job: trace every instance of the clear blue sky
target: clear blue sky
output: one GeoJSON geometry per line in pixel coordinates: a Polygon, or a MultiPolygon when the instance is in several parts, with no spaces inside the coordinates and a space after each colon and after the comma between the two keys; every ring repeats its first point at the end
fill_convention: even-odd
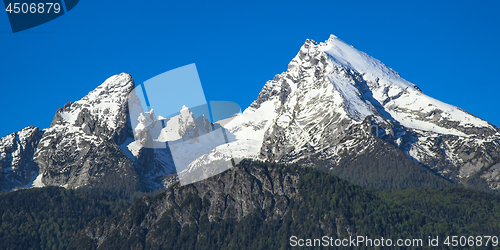
{"type": "Polygon", "coordinates": [[[47,128],[56,111],[67,102],[79,100],[110,76],[124,72],[130,73],[138,83],[169,70],[192,63],[196,64],[207,99],[232,101],[237,103],[244,109],[255,99],[267,80],[286,70],[288,64],[308,37],[319,42],[325,40],[332,34],[383,62],[397,71],[406,79],[418,85],[427,94],[442,101],[458,106],[500,127],[500,84],[497,79],[500,68],[500,1],[302,1],[189,1],[146,0],[104,1],[82,0],[73,10],[53,21],[26,31],[12,34],[5,11],[0,11],[0,73],[1,79],[0,104],[2,108],[0,137],[30,125],[47,128]]]}

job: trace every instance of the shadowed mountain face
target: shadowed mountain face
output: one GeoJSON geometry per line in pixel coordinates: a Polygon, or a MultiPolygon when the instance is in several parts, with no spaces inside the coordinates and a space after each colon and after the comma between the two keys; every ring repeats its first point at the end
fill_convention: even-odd
{"type": "Polygon", "coordinates": [[[38,128],[31,126],[23,129],[15,133],[10,134],[0,139],[0,191],[7,190],[11,190],[31,185],[39,171],[37,164],[33,162],[33,156],[37,147],[37,145],[42,135],[38,128]]]}
{"type": "MultiPolygon", "coordinates": [[[[189,164],[186,171],[194,171],[214,161],[232,158],[249,158],[282,163],[298,163],[308,166],[318,166],[349,180],[366,186],[396,189],[423,186],[465,185],[483,190],[494,191],[500,189],[500,129],[458,108],[441,102],[426,95],[415,85],[403,79],[399,74],[382,63],[338,39],[332,36],[322,44],[307,40],[290,63],[287,70],[266,83],[256,100],[242,113],[223,125],[230,139],[227,145],[219,146],[189,164]]],[[[176,172],[169,148],[147,148],[143,146],[147,138],[132,134],[139,129],[131,126],[127,100],[135,85],[131,75],[123,73],[111,77],[79,101],[67,104],[57,111],[50,128],[41,130],[29,127],[0,139],[0,188],[5,191],[26,187],[59,186],[68,188],[91,187],[124,197],[138,190],[147,191],[170,185],[176,172]]],[[[182,138],[205,133],[210,126],[207,121],[195,119],[190,109],[183,109],[178,117],[171,118],[176,127],[165,129],[165,137],[182,138]]],[[[145,135],[162,120],[151,111],[143,113],[141,125],[145,135]]]]}

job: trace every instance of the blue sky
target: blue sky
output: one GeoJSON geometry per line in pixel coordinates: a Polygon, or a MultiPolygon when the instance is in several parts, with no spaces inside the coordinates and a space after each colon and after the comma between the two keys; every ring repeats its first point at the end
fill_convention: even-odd
{"type": "Polygon", "coordinates": [[[195,62],[207,100],[222,100],[236,102],[244,109],[255,99],[267,80],[286,70],[288,64],[307,38],[320,42],[326,40],[332,34],[381,61],[397,71],[406,79],[416,84],[428,95],[466,110],[500,127],[500,85],[497,81],[500,65],[500,1],[266,1],[128,1],[104,1],[82,0],[72,11],[52,21],[32,29],[12,34],[5,11],[0,12],[0,73],[1,79],[0,104],[3,109],[0,137],[33,124],[42,128],[49,127],[56,110],[69,101],[77,101],[112,75],[127,71],[139,83],[166,71],[195,62]]]}

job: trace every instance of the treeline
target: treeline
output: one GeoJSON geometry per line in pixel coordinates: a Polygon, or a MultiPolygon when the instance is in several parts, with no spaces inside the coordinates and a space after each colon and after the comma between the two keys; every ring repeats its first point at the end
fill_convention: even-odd
{"type": "MultiPolygon", "coordinates": [[[[289,200],[288,211],[285,215],[277,219],[270,215],[269,211],[255,211],[239,221],[232,219],[209,221],[202,211],[208,206],[207,201],[194,194],[188,197],[180,207],[168,209],[160,220],[147,230],[143,228],[136,230],[130,235],[125,235],[119,230],[115,230],[98,249],[134,249],[139,246],[149,249],[291,249],[289,238],[293,235],[303,239],[320,238],[325,235],[337,238],[347,238],[351,236],[366,236],[373,239],[384,237],[394,239],[422,239],[423,246],[415,249],[429,248],[427,242],[429,236],[434,237],[438,236],[441,240],[438,249],[461,249],[443,244],[443,239],[450,235],[464,236],[497,235],[500,231],[500,197],[462,188],[450,187],[442,189],[424,188],[395,191],[368,189],[348,182],[330,174],[325,174],[311,168],[303,168],[296,166],[285,166],[268,163],[253,162],[247,167],[270,168],[277,167],[300,173],[299,196],[289,200]],[[176,220],[178,214],[189,210],[190,225],[182,227],[176,220]]],[[[147,207],[140,204],[144,201],[138,200],[130,210],[132,218],[142,218],[147,212],[147,207]]],[[[97,246],[89,238],[84,237],[74,240],[83,242],[97,246]]],[[[350,249],[376,249],[362,245],[350,249]]],[[[389,249],[408,249],[408,247],[394,247],[389,249]]],[[[465,249],[475,249],[468,245],[465,249]]],[[[490,243],[489,249],[494,249],[490,243]]]]}
{"type": "Polygon", "coordinates": [[[426,215],[426,216],[440,219],[440,224],[436,226],[439,228],[450,228],[445,230],[431,229],[427,230],[435,234],[439,233],[453,235],[495,235],[500,237],[500,196],[464,188],[446,188],[438,190],[431,188],[420,188],[401,191],[380,190],[376,192],[380,197],[388,202],[405,207],[426,215]]]}
{"type": "MultiPolygon", "coordinates": [[[[331,174],[326,174],[314,169],[268,163],[242,161],[243,168],[277,168],[298,173],[300,177],[297,196],[287,201],[287,213],[278,216],[271,206],[264,211],[257,210],[239,221],[232,219],[210,221],[203,211],[209,206],[208,201],[193,193],[178,207],[174,206],[163,213],[162,217],[147,229],[142,228],[124,236],[119,229],[112,231],[99,249],[145,249],[291,249],[289,238],[293,235],[304,239],[319,238],[325,235],[337,238],[353,236],[366,236],[370,238],[413,239],[423,239],[425,249],[428,236],[441,238],[439,249],[461,249],[457,247],[446,247],[442,241],[446,236],[462,236],[500,235],[500,196],[457,187],[408,189],[404,190],[381,190],[365,188],[341,179],[331,174]],[[180,213],[188,213],[189,223],[182,228],[176,219],[180,213]]],[[[139,199],[131,207],[127,202],[91,192],[50,187],[41,189],[30,189],[0,195],[0,249],[94,249],[98,246],[95,241],[86,236],[81,229],[92,226],[91,220],[100,217],[115,217],[114,221],[120,221],[122,211],[128,207],[127,215],[130,219],[129,225],[140,225],[148,211],[143,199],[139,199]]],[[[146,200],[150,203],[162,200],[162,194],[146,200]]],[[[374,249],[374,247],[358,246],[350,249],[374,249]]],[[[392,247],[389,249],[408,249],[408,247],[392,247]]],[[[463,247],[470,250],[476,247],[463,247]]],[[[477,249],[496,249],[491,247],[477,249]]],[[[222,174],[230,174],[230,170],[222,174]]],[[[172,192],[171,188],[164,192],[172,192]]]]}
{"type": "Polygon", "coordinates": [[[381,140],[377,140],[370,150],[363,153],[345,157],[336,167],[328,171],[333,174],[351,182],[367,187],[387,189],[406,189],[422,187],[433,187],[440,188],[454,186],[458,186],[435,173],[431,170],[421,166],[416,162],[410,159],[405,153],[394,146],[381,140]]]}
{"type": "Polygon", "coordinates": [[[78,231],[86,227],[91,220],[98,217],[112,217],[116,216],[129,207],[130,203],[104,195],[82,190],[72,190],[56,187],[47,187],[22,190],[14,192],[0,194],[0,249],[66,249],[72,237],[74,237],[78,231]]]}

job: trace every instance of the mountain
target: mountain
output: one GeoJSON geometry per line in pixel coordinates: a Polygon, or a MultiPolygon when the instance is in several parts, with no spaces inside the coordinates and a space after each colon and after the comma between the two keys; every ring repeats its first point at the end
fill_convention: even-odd
{"type": "Polygon", "coordinates": [[[242,113],[234,115],[231,119],[219,122],[224,128],[230,143],[219,146],[205,154],[201,154],[182,171],[175,169],[172,153],[169,147],[159,148],[148,147],[147,143],[157,142],[185,141],[208,133],[211,126],[205,117],[194,117],[189,108],[183,107],[177,116],[166,119],[139,105],[128,105],[135,85],[131,76],[125,73],[113,76],[78,101],[66,104],[56,112],[49,129],[29,127],[0,139],[0,188],[5,191],[28,187],[57,186],[69,188],[94,188],[119,197],[128,197],[139,191],[149,191],[171,185],[177,173],[181,176],[201,169],[214,161],[246,158],[283,163],[297,163],[304,166],[317,167],[364,186],[398,189],[426,186],[442,187],[452,185],[462,185],[493,192],[500,188],[500,129],[459,108],[443,103],[424,94],[419,87],[405,80],[396,72],[379,61],[358,50],[333,35],[321,44],[308,39],[290,63],[287,70],[266,83],[256,100],[242,113]],[[137,108],[140,115],[131,117],[137,108]]]}
{"type": "Polygon", "coordinates": [[[118,146],[126,140],[128,132],[126,111],[127,107],[125,104],[129,93],[135,85],[131,77],[125,74],[121,74],[107,79],[104,83],[80,100],[73,103],[68,103],[57,111],[52,121],[50,128],[45,129],[34,156],[34,160],[40,168],[39,175],[41,185],[60,186],[70,188],[75,188],[87,186],[101,186],[106,190],[115,189],[127,190],[138,185],[138,176],[134,169],[134,164],[118,146]]]}
{"type": "Polygon", "coordinates": [[[290,249],[292,235],[300,239],[314,239],[326,234],[336,239],[362,236],[391,239],[423,239],[423,244],[431,236],[444,240],[448,235],[493,235],[500,230],[500,196],[454,186],[464,186],[498,194],[500,170],[500,129],[463,110],[431,98],[386,65],[332,36],[322,44],[307,40],[285,71],[265,84],[257,99],[242,113],[212,124],[203,116],[196,117],[188,107],[179,108],[179,114],[166,119],[141,106],[134,93],[135,83],[129,74],[123,73],[109,78],[79,101],[68,103],[57,111],[49,128],[41,129],[31,126],[0,138],[0,191],[25,190],[0,194],[0,237],[3,248],[116,249],[290,249]],[[226,143],[202,155],[203,144],[186,151],[186,159],[197,156],[185,169],[176,169],[173,153],[178,145],[196,142],[221,125],[226,143]],[[188,185],[178,181],[181,177],[197,171],[212,176],[188,185]],[[210,163],[231,159],[234,167],[214,176],[210,163]],[[143,195],[159,189],[154,197],[143,195]],[[136,201],[130,206],[123,199],[136,201]],[[166,147],[151,147],[155,143],[166,147]]]}
{"type": "Polygon", "coordinates": [[[160,132],[159,136],[171,140],[194,137],[206,133],[210,126],[208,120],[202,116],[194,120],[193,113],[185,106],[177,116],[167,119],[155,116],[154,111],[142,112],[137,126],[133,128],[130,121],[128,100],[135,84],[130,74],[123,73],[109,78],[79,101],[66,103],[62,108],[57,110],[50,127],[40,131],[39,128],[29,127],[0,139],[1,164],[0,173],[0,188],[4,191],[30,187],[57,186],[74,189],[83,187],[88,188],[96,188],[103,192],[120,197],[130,197],[134,192],[155,190],[163,186],[164,178],[176,173],[171,153],[169,148],[146,148],[148,131],[159,127],[162,122],[169,124],[160,132]],[[133,129],[138,134],[135,139],[133,129]]]}
{"type": "MultiPolygon", "coordinates": [[[[360,169],[355,159],[361,157],[377,159],[377,147],[388,147],[386,158],[404,159],[398,156],[401,151],[421,166],[455,183],[482,189],[498,190],[500,183],[500,129],[459,108],[446,104],[424,94],[419,87],[405,80],[396,72],[382,63],[332,35],[322,44],[308,39],[290,63],[286,72],[275,76],[273,80],[267,82],[257,98],[250,107],[225,126],[238,140],[230,143],[235,149],[247,146],[247,150],[232,150],[233,157],[249,158],[286,163],[296,162],[312,166],[321,164],[328,170],[341,174],[346,172],[337,167],[346,165],[359,171],[372,171],[368,168],[360,169]]],[[[192,163],[191,169],[203,165],[211,157],[205,156],[192,163]]],[[[210,153],[224,159],[224,148],[210,153]]],[[[346,179],[357,182],[357,178],[349,178],[350,174],[345,174],[346,179]]]]}

